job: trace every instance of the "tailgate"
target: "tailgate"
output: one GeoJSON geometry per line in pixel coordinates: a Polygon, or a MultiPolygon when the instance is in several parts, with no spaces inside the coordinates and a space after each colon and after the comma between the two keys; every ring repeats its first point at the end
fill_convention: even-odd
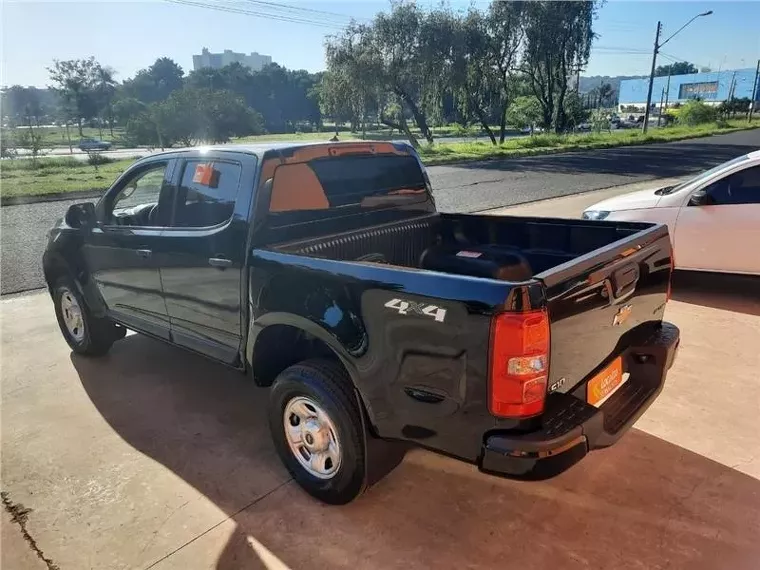
{"type": "Polygon", "coordinates": [[[666,225],[654,225],[537,275],[545,286],[551,330],[551,343],[548,391],[569,392],[602,364],[611,359],[642,336],[650,334],[663,318],[671,271],[671,246],[666,225]]]}

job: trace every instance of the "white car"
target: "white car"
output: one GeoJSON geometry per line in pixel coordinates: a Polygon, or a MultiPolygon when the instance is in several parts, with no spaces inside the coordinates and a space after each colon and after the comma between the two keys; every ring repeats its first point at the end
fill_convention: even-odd
{"type": "Polygon", "coordinates": [[[583,214],[583,219],[596,220],[647,221],[667,224],[673,245],[676,269],[760,275],[760,149],[731,160],[677,185],[658,189],[635,192],[608,199],[591,206],[583,214]]]}

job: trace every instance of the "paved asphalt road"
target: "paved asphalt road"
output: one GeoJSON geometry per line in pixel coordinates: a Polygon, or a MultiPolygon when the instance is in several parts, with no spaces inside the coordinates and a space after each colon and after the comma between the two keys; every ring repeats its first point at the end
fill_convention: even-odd
{"type": "MultiPolygon", "coordinates": [[[[760,148],[760,129],[674,143],[502,160],[433,167],[429,169],[439,210],[472,212],[652,179],[683,176],[718,164],[734,157],[760,148]]],[[[47,230],[66,210],[73,201],[59,201],[1,207],[1,278],[3,294],[38,288],[44,285],[40,264],[41,255],[44,250],[47,230]]]]}

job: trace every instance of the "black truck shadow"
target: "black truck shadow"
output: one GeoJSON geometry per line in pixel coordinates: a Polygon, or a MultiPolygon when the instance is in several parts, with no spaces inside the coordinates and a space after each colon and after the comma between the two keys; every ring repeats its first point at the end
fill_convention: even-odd
{"type": "MultiPolygon", "coordinates": [[[[489,568],[518,566],[522,569],[567,568],[755,568],[760,555],[760,481],[653,436],[632,429],[614,448],[594,453],[558,478],[542,482],[520,482],[481,475],[474,467],[426,452],[415,451],[391,474],[359,500],[345,507],[328,507],[311,500],[289,479],[270,442],[265,413],[267,394],[235,371],[136,334],[118,342],[106,359],[92,360],[71,356],[85,391],[107,422],[128,444],[171,470],[231,516],[237,526],[216,563],[219,569],[268,568],[262,545],[290,568],[489,568]]],[[[695,421],[694,429],[709,429],[695,421]]]]}
{"type": "Polygon", "coordinates": [[[704,272],[696,272],[678,271],[673,274],[672,287],[672,298],[676,301],[751,315],[760,316],[760,277],[756,276],[729,275],[704,272]]]}

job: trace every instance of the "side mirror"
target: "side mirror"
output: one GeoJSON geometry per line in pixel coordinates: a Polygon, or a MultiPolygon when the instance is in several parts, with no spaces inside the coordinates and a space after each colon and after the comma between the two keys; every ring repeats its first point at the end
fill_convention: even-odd
{"type": "Polygon", "coordinates": [[[68,208],[64,220],[70,227],[77,228],[84,228],[94,226],[96,217],[95,212],[95,207],[93,203],[87,202],[88,203],[74,204],[68,208]]]}
{"type": "Polygon", "coordinates": [[[696,191],[692,194],[688,203],[689,206],[701,206],[710,205],[714,203],[713,199],[708,193],[706,189],[701,189],[696,191]]]}

